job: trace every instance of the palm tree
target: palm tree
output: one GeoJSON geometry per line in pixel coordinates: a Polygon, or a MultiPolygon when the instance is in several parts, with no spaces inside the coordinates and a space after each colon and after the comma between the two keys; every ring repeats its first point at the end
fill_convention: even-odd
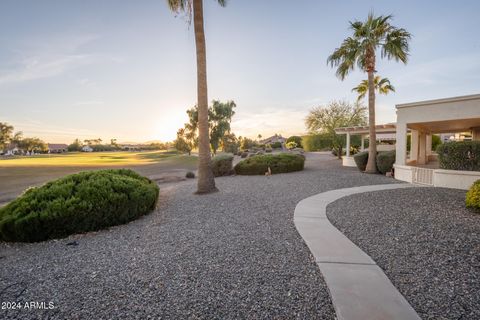
{"type": "Polygon", "coordinates": [[[336,74],[342,81],[349,72],[353,71],[356,66],[368,74],[368,85],[369,135],[370,140],[368,161],[365,173],[376,173],[376,154],[375,111],[375,97],[374,74],[376,71],[376,52],[380,48],[380,57],[400,61],[406,64],[409,50],[409,41],[411,37],[410,33],[404,29],[395,27],[390,24],[392,17],[391,15],[375,17],[372,12],[364,22],[360,21],[350,22],[350,27],[353,31],[353,35],[345,39],[339,48],[336,48],[334,52],[328,57],[328,63],[333,67],[337,67],[336,74]]]}
{"type": "MultiPolygon", "coordinates": [[[[198,145],[199,151],[198,177],[197,194],[203,194],[217,191],[213,174],[210,163],[211,159],[209,141],[208,106],[207,80],[206,69],[206,51],[204,27],[203,12],[203,4],[202,0],[167,0],[169,6],[172,11],[176,13],[183,12],[187,14],[190,22],[193,11],[194,30],[196,47],[197,67],[197,94],[199,141],[198,145]]],[[[217,0],[218,4],[222,6],[226,6],[226,0],[217,0]]]]}
{"type": "MultiPolygon", "coordinates": [[[[395,88],[394,87],[390,82],[388,78],[381,78],[380,76],[376,75],[374,78],[374,86],[376,91],[381,94],[386,95],[391,92],[395,92],[395,88]]],[[[352,89],[353,92],[357,92],[358,96],[357,100],[358,102],[362,100],[364,98],[368,91],[368,79],[366,80],[362,80],[358,86],[352,89]]]]}

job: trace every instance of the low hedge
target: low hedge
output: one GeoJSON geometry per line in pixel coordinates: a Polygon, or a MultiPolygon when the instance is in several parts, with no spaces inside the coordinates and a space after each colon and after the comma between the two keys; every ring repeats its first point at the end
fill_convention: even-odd
{"type": "MultiPolygon", "coordinates": [[[[395,163],[396,153],[393,149],[392,151],[382,151],[377,154],[376,160],[376,164],[377,168],[380,173],[385,174],[388,172],[391,172],[393,168],[393,164],[395,163]]],[[[367,159],[368,161],[368,156],[367,159]]]]}
{"type": "Polygon", "coordinates": [[[224,154],[222,155],[218,155],[212,158],[211,163],[212,170],[215,177],[222,176],[230,175],[232,173],[233,169],[233,161],[234,157],[232,155],[224,154]]]}
{"type": "Polygon", "coordinates": [[[89,171],[71,175],[52,181],[40,187],[30,189],[6,206],[0,209],[0,240],[7,241],[33,242],[56,238],[61,238],[76,233],[99,230],[111,226],[126,223],[148,213],[155,208],[159,192],[157,184],[133,171],[124,169],[111,170],[89,171]]]}
{"type": "Polygon", "coordinates": [[[480,171],[480,141],[451,141],[438,145],[437,150],[440,168],[444,169],[453,170],[476,171],[480,171]]]}
{"type": "Polygon", "coordinates": [[[292,172],[295,171],[300,171],[304,169],[305,157],[302,155],[281,153],[279,154],[271,154],[257,155],[241,161],[235,166],[235,173],[239,175],[263,175],[267,172],[269,167],[272,174],[292,172]]]}
{"type": "Polygon", "coordinates": [[[366,168],[368,160],[368,151],[363,151],[358,153],[353,156],[355,163],[356,164],[358,169],[363,172],[367,169],[366,168]]]}
{"type": "Polygon", "coordinates": [[[466,198],[465,203],[466,201],[466,207],[469,208],[473,209],[478,212],[480,212],[480,180],[477,180],[470,188],[467,192],[466,194],[466,198]]]}

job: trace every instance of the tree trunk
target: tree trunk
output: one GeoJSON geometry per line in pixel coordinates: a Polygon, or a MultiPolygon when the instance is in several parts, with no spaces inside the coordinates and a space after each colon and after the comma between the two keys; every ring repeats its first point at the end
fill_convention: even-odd
{"type": "Polygon", "coordinates": [[[369,120],[369,151],[368,160],[365,172],[368,173],[377,173],[376,164],[376,156],[377,152],[376,147],[376,141],[375,118],[375,91],[374,84],[374,67],[368,69],[368,98],[369,120]]]}
{"type": "Polygon", "coordinates": [[[203,194],[217,191],[213,174],[211,167],[211,161],[209,141],[208,108],[207,82],[206,67],[206,51],[203,16],[203,7],[202,0],[193,0],[194,27],[196,48],[197,66],[197,77],[198,119],[199,143],[198,147],[199,151],[198,176],[197,194],[203,194]]]}

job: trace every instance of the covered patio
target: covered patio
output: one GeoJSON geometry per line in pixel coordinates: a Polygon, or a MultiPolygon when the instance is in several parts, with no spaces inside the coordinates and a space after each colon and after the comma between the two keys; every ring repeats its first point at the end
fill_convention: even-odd
{"type": "Polygon", "coordinates": [[[424,101],[397,105],[396,146],[395,178],[404,181],[436,186],[466,189],[476,180],[480,178],[480,172],[437,169],[436,157],[432,151],[432,134],[450,133],[471,132],[471,140],[480,140],[480,94],[450,98],[424,101]],[[410,152],[407,158],[407,130],[411,135],[411,145],[410,152]]]}
{"type": "MultiPolygon", "coordinates": [[[[365,151],[365,139],[368,138],[369,132],[369,126],[358,126],[356,127],[341,127],[335,129],[336,134],[342,135],[346,135],[346,155],[342,157],[342,162],[343,166],[355,167],[356,165],[350,151],[351,143],[351,136],[356,135],[361,136],[361,140],[360,151],[365,151]]],[[[377,136],[377,141],[388,140],[386,141],[391,141],[395,140],[396,128],[395,123],[387,123],[389,124],[376,125],[375,128],[377,136]]],[[[393,144],[377,144],[377,151],[386,151],[395,150],[395,145],[393,144]]]]}

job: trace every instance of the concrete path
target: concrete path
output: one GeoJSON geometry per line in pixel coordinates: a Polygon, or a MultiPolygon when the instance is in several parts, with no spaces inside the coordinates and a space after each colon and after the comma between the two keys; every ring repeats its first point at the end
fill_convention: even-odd
{"type": "Polygon", "coordinates": [[[337,316],[338,320],[363,319],[375,320],[386,319],[421,319],[415,311],[371,258],[330,223],[326,215],[327,205],[336,200],[349,195],[357,193],[411,187],[411,184],[388,184],[384,185],[374,185],[334,190],[318,194],[300,201],[295,208],[294,218],[295,226],[314,256],[328,287],[337,316]]]}

